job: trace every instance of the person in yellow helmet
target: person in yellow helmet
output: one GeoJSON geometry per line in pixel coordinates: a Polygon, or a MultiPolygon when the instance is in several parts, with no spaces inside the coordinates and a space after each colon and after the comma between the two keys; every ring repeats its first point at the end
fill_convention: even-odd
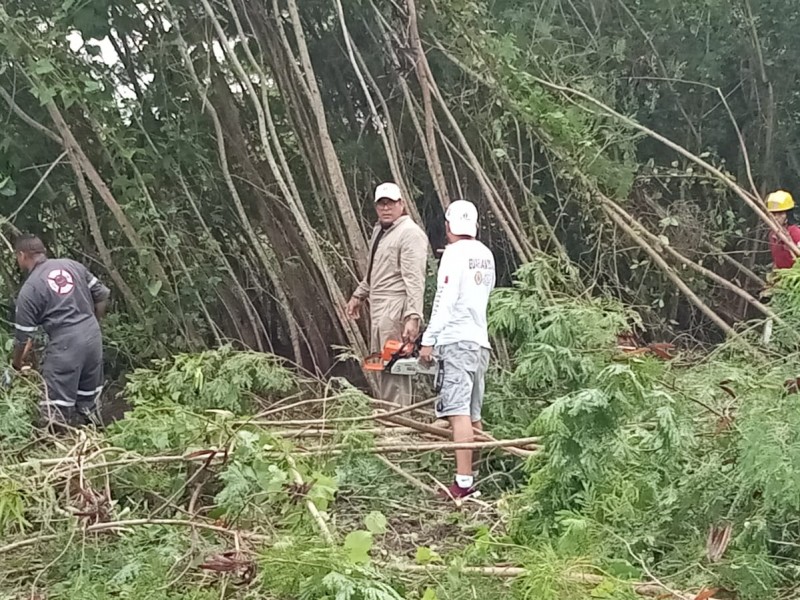
{"type": "MultiPolygon", "coordinates": [[[[796,245],[800,246],[800,226],[790,222],[790,213],[795,205],[792,195],[788,192],[783,190],[779,190],[767,195],[766,204],[767,211],[771,213],[779,225],[787,230],[788,235],[796,245]]],[[[782,240],[778,237],[774,231],[770,231],[769,238],[769,245],[775,267],[779,269],[791,268],[795,260],[795,256],[782,240]]]]}

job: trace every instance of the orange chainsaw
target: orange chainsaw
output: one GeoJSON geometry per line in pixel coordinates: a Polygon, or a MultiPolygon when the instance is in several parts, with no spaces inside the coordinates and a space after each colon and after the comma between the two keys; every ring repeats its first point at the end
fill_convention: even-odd
{"type": "Polygon", "coordinates": [[[381,352],[371,354],[364,359],[362,367],[365,371],[378,372],[385,372],[397,375],[411,376],[419,374],[428,375],[437,375],[439,371],[439,362],[435,361],[429,365],[421,364],[418,359],[420,345],[420,341],[405,343],[395,340],[388,340],[381,352]]]}

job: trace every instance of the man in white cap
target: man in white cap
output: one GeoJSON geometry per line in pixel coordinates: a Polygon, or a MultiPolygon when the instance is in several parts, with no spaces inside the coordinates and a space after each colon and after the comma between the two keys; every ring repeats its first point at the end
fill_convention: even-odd
{"type": "MultiPolygon", "coordinates": [[[[420,361],[430,364],[436,354],[443,370],[442,383],[435,409],[437,418],[446,418],[450,421],[454,443],[468,443],[474,441],[473,428],[482,429],[481,413],[490,349],[487,321],[487,312],[489,296],[495,284],[495,264],[492,252],[476,239],[478,218],[477,208],[470,202],[458,199],[449,205],[445,215],[448,244],[441,258],[437,281],[437,289],[429,325],[423,335],[420,361]]],[[[456,450],[456,471],[455,480],[448,490],[448,495],[454,498],[467,497],[475,492],[473,471],[472,450],[456,450]]]]}
{"type": "MultiPolygon", "coordinates": [[[[346,308],[348,316],[353,319],[360,318],[364,301],[369,300],[371,327],[370,343],[372,351],[380,352],[388,340],[416,341],[419,335],[423,308],[428,241],[426,234],[409,216],[399,187],[393,183],[383,183],[376,188],[374,197],[378,221],[374,229],[371,241],[371,250],[366,275],[353,294],[346,308]]],[[[380,377],[380,394],[382,399],[404,405],[412,403],[412,377],[382,373],[380,377]]]]}

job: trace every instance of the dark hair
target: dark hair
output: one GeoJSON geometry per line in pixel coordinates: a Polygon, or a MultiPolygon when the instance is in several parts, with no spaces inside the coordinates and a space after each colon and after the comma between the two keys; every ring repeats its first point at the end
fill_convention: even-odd
{"type": "Polygon", "coordinates": [[[46,250],[44,244],[38,236],[31,234],[22,234],[15,239],[14,244],[14,251],[32,255],[41,254],[45,254],[46,250]]]}

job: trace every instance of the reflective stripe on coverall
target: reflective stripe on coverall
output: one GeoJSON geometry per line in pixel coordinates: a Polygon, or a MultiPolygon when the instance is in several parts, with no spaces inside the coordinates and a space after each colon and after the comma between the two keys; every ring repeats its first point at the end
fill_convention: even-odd
{"type": "MultiPolygon", "coordinates": [[[[401,340],[405,319],[413,315],[422,319],[428,242],[426,234],[409,216],[403,215],[387,229],[379,241],[371,267],[371,271],[359,285],[353,296],[363,300],[368,298],[370,306],[370,344],[372,352],[380,352],[389,339],[401,340]]],[[[412,401],[412,377],[382,373],[379,378],[381,399],[408,406],[412,401]]],[[[374,228],[370,246],[372,248],[381,229],[380,224],[374,228]]]]}

